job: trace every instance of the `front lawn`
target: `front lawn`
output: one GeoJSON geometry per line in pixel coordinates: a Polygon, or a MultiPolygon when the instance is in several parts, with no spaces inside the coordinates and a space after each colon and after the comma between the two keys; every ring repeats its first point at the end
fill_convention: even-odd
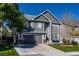
{"type": "Polygon", "coordinates": [[[11,45],[6,44],[4,45],[0,45],[0,56],[14,56],[18,55],[16,51],[11,45]]]}
{"type": "Polygon", "coordinates": [[[54,44],[50,45],[50,46],[60,50],[66,52],[79,52],[79,45],[70,46],[66,46],[61,44],[54,44]]]}

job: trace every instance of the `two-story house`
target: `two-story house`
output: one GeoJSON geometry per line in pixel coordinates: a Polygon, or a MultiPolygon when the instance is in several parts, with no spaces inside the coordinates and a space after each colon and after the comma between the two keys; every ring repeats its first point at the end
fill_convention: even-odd
{"type": "Polygon", "coordinates": [[[25,14],[25,16],[27,20],[25,24],[25,28],[23,32],[24,33],[18,34],[18,43],[21,44],[38,44],[43,43],[41,44],[46,43],[53,43],[51,42],[55,43],[58,42],[59,44],[60,40],[60,22],[58,20],[50,11],[47,10],[45,11],[42,13],[41,13],[38,15],[37,16],[25,14]]]}

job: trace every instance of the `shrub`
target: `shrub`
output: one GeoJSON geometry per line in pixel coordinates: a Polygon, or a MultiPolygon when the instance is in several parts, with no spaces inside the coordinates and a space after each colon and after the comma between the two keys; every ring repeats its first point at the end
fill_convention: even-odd
{"type": "Polygon", "coordinates": [[[70,41],[63,38],[63,44],[68,45],[72,44],[70,42],[70,41]]]}
{"type": "Polygon", "coordinates": [[[63,38],[63,43],[65,44],[66,43],[66,39],[63,38]]]}
{"type": "Polygon", "coordinates": [[[78,42],[77,42],[73,40],[72,43],[72,45],[78,45],[78,42]]]}

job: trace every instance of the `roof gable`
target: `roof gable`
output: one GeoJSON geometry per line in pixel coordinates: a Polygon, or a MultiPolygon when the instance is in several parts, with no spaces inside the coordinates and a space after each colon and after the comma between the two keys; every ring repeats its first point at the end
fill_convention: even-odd
{"type": "Polygon", "coordinates": [[[34,15],[24,14],[24,16],[27,20],[31,20],[36,16],[34,15]]]}
{"type": "Polygon", "coordinates": [[[38,21],[45,22],[49,22],[49,20],[42,14],[38,15],[40,16],[35,17],[33,21],[38,21]]]}
{"type": "Polygon", "coordinates": [[[57,19],[51,12],[47,10],[47,12],[46,10],[43,14],[49,19],[51,19],[49,20],[53,23],[61,24],[60,23],[57,19]]]}
{"type": "Polygon", "coordinates": [[[57,19],[50,11],[46,10],[45,12],[41,13],[38,15],[37,16],[25,14],[24,16],[25,16],[27,20],[32,21],[36,21],[47,22],[51,21],[51,23],[56,24],[60,24],[60,23],[57,19]]]}

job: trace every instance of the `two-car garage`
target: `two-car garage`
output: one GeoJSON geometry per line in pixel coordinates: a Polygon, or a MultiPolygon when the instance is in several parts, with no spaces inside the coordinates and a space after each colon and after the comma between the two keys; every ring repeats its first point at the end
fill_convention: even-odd
{"type": "Polygon", "coordinates": [[[34,34],[23,34],[19,36],[17,37],[19,37],[18,40],[20,44],[38,44],[45,43],[42,41],[45,41],[45,37],[44,39],[45,35],[46,34],[42,34],[36,33],[38,34],[34,33],[36,34],[32,33],[34,34]]]}

